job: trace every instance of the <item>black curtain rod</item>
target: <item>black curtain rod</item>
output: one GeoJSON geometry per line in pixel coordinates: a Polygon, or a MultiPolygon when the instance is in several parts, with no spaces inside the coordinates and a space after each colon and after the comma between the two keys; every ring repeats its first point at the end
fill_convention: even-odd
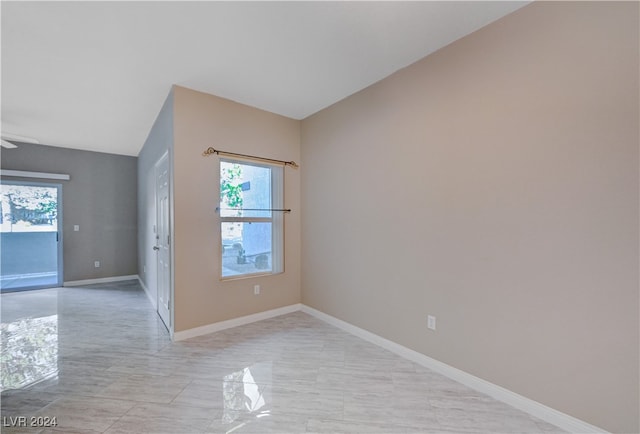
{"type": "Polygon", "coordinates": [[[268,211],[279,212],[290,213],[292,209],[266,209],[244,208],[223,208],[217,207],[215,212],[218,212],[222,210],[229,211],[268,211]]]}
{"type": "Polygon", "coordinates": [[[217,150],[212,147],[210,147],[203,152],[203,156],[207,156],[213,154],[234,156],[248,158],[253,159],[275,163],[286,165],[284,166],[289,165],[293,167],[298,167],[298,164],[294,161],[287,161],[267,158],[243,154],[224,151],[217,150]]]}

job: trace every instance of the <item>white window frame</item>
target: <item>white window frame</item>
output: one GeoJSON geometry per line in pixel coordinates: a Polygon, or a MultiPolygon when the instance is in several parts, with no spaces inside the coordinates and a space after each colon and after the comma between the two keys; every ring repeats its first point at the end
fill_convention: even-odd
{"type": "MultiPolygon", "coordinates": [[[[271,217],[232,217],[222,216],[222,209],[218,213],[219,220],[218,225],[220,253],[220,280],[232,280],[284,273],[284,219],[283,212],[279,211],[271,211],[271,217]],[[223,223],[254,223],[252,222],[261,223],[262,222],[271,223],[271,231],[272,235],[271,246],[271,270],[265,271],[260,271],[225,276],[223,265],[224,256],[222,240],[222,227],[223,223]]],[[[221,163],[226,163],[255,166],[270,169],[271,187],[271,209],[283,209],[284,203],[284,167],[278,164],[258,163],[254,161],[235,158],[219,158],[218,169],[218,200],[219,206],[222,206],[220,184],[222,174],[221,163]]]]}

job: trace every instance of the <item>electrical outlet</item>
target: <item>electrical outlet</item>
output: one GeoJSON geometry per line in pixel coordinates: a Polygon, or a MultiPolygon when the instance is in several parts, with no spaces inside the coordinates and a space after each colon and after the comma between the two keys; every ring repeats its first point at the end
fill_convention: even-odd
{"type": "Polygon", "coordinates": [[[254,295],[259,295],[260,293],[260,285],[254,285],[254,295]]]}
{"type": "Polygon", "coordinates": [[[427,318],[427,327],[431,330],[436,330],[436,317],[431,315],[428,315],[427,318]]]}
{"type": "Polygon", "coordinates": [[[97,268],[101,267],[100,266],[100,261],[95,261],[94,263],[94,267],[97,268]]]}

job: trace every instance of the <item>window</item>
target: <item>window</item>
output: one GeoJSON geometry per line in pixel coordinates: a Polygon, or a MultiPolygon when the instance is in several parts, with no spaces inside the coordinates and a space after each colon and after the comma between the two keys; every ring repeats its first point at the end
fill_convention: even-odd
{"type": "Polygon", "coordinates": [[[264,164],[256,164],[232,160],[220,159],[220,225],[222,245],[221,266],[223,279],[258,274],[275,274],[283,271],[283,213],[271,210],[283,208],[283,167],[264,164]]]}

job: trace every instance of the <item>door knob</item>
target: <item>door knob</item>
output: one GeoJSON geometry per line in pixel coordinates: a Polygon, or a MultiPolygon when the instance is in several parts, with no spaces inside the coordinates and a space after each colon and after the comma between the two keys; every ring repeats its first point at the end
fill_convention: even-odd
{"type": "Polygon", "coordinates": [[[153,246],[153,250],[157,251],[161,249],[160,248],[159,246],[153,246]]]}

